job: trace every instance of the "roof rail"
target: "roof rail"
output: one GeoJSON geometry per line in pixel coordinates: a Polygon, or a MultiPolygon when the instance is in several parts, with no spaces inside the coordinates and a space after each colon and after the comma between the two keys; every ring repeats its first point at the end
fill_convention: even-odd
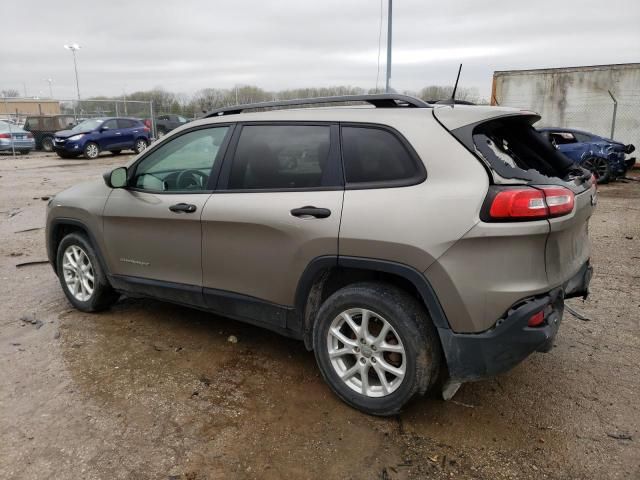
{"type": "Polygon", "coordinates": [[[291,106],[354,102],[363,102],[368,103],[378,108],[391,108],[403,106],[415,108],[432,108],[429,104],[420,99],[414,97],[398,94],[372,94],[368,95],[351,95],[323,97],[298,99],[264,102],[225,107],[213,110],[204,115],[205,118],[241,113],[246,110],[266,108],[274,108],[291,106]]]}

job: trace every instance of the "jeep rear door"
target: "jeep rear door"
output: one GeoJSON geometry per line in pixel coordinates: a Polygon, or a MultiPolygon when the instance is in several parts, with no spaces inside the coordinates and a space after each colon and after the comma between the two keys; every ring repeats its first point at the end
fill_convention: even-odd
{"type": "Polygon", "coordinates": [[[278,306],[293,307],[296,288],[303,271],[314,258],[327,255],[336,256],[338,252],[338,236],[344,191],[339,159],[337,125],[318,123],[246,123],[237,125],[225,159],[217,189],[205,206],[202,216],[203,248],[203,280],[205,300],[210,309],[229,311],[225,306],[233,299],[234,305],[262,305],[275,304],[275,308],[262,310],[264,315],[255,316],[255,312],[234,310],[236,316],[262,323],[285,327],[286,316],[268,313],[282,311],[278,306]]]}

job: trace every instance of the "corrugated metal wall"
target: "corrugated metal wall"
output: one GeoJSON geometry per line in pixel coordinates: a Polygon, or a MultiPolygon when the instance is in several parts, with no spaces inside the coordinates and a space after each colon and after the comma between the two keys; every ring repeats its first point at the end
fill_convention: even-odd
{"type": "Polygon", "coordinates": [[[542,119],[536,126],[570,127],[586,130],[606,137],[610,137],[614,108],[614,103],[608,92],[611,91],[618,103],[614,135],[615,139],[627,143],[633,143],[640,148],[640,63],[628,64],[549,69],[494,72],[492,104],[529,109],[541,113],[542,119]]]}

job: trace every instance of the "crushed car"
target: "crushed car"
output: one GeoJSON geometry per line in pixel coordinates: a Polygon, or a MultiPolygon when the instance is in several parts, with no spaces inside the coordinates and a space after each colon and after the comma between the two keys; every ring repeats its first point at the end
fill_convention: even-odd
{"type": "Polygon", "coordinates": [[[627,171],[635,165],[636,157],[626,157],[635,150],[635,146],[631,144],[626,145],[620,142],[580,130],[564,128],[542,128],[538,130],[561,152],[575,162],[595,174],[599,183],[603,184],[625,176],[627,171]]]}

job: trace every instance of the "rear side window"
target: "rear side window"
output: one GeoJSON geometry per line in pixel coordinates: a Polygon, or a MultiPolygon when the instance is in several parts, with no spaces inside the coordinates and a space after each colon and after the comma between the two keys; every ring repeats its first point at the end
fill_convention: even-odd
{"type": "Polygon", "coordinates": [[[242,129],[233,159],[227,188],[243,190],[315,188],[325,186],[330,182],[330,171],[329,164],[331,140],[330,127],[321,125],[246,125],[242,129]]]}
{"type": "Polygon", "coordinates": [[[42,130],[51,131],[55,130],[54,118],[52,117],[43,117],[42,120],[41,128],[42,130]]]}
{"type": "Polygon", "coordinates": [[[40,128],[40,119],[38,118],[28,118],[26,122],[25,123],[25,129],[30,130],[39,130],[40,128]]]}
{"type": "Polygon", "coordinates": [[[342,127],[342,154],[347,184],[359,184],[389,182],[394,183],[418,180],[423,176],[423,171],[415,160],[396,135],[389,131],[378,128],[362,127],[350,127],[342,127]]]}
{"type": "Polygon", "coordinates": [[[133,128],[137,126],[137,122],[134,121],[129,119],[118,119],[118,127],[121,128],[133,128]]]}

